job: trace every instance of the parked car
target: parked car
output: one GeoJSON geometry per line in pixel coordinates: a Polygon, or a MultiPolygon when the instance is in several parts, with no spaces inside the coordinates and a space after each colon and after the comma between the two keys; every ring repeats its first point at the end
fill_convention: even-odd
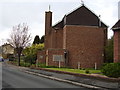
{"type": "Polygon", "coordinates": [[[4,60],[1,56],[0,58],[0,62],[3,62],[4,60]]]}

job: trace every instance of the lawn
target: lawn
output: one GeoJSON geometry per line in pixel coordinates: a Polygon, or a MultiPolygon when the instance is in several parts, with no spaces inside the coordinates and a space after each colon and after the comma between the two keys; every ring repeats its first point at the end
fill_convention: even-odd
{"type": "MultiPolygon", "coordinates": [[[[54,70],[62,71],[75,73],[86,74],[86,70],[89,71],[89,74],[102,74],[101,71],[101,70],[88,69],[84,70],[80,69],[76,69],[64,68],[58,68],[54,67],[56,68],[49,67],[45,68],[47,67],[43,64],[44,67],[43,68],[54,70]]],[[[21,66],[26,66],[30,67],[30,63],[26,63],[21,60],[21,66]]],[[[16,64],[18,63],[16,61],[12,61],[16,64]]]]}
{"type": "MultiPolygon", "coordinates": [[[[85,71],[86,73],[86,70],[74,69],[62,68],[48,68],[46,69],[56,70],[63,71],[70,72],[74,73],[86,74],[85,71]]],[[[96,73],[100,74],[102,72],[99,70],[95,70],[89,69],[90,74],[92,74],[96,73]]]]}

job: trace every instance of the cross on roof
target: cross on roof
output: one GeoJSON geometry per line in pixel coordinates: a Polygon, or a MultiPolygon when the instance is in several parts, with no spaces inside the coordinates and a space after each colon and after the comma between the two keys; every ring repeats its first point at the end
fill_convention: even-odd
{"type": "Polygon", "coordinates": [[[49,12],[51,8],[49,4],[49,12]]]}
{"type": "Polygon", "coordinates": [[[84,1],[82,0],[81,0],[81,4],[84,5],[84,1]]]}

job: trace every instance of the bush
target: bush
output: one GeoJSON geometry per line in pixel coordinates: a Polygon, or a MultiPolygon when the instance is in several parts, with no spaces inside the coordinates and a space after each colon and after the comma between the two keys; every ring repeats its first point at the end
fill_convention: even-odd
{"type": "Polygon", "coordinates": [[[15,59],[16,58],[12,55],[10,55],[8,56],[9,60],[10,61],[14,61],[15,59]]]}
{"type": "Polygon", "coordinates": [[[30,67],[31,64],[30,63],[20,62],[20,65],[24,67],[30,67]]]}
{"type": "Polygon", "coordinates": [[[37,56],[35,55],[28,55],[24,57],[24,61],[28,63],[35,64],[36,62],[37,56]]]}
{"type": "Polygon", "coordinates": [[[46,68],[59,68],[56,66],[46,66],[46,68]]]}
{"type": "Polygon", "coordinates": [[[37,66],[43,68],[47,67],[46,66],[46,64],[44,63],[37,63],[37,66]]]}
{"type": "Polygon", "coordinates": [[[44,63],[37,63],[37,67],[44,68],[59,68],[56,66],[46,66],[46,64],[44,63]]]}
{"type": "Polygon", "coordinates": [[[102,67],[101,72],[105,75],[109,77],[113,77],[116,78],[120,77],[120,63],[110,63],[106,64],[102,67]]]}
{"type": "Polygon", "coordinates": [[[89,74],[90,72],[87,68],[85,71],[86,74],[89,74]]]}
{"type": "Polygon", "coordinates": [[[26,67],[30,67],[30,63],[25,63],[24,67],[25,66],[26,67]]]}
{"type": "Polygon", "coordinates": [[[28,47],[25,48],[22,53],[23,53],[24,57],[24,61],[31,64],[35,64],[36,63],[37,55],[38,50],[43,50],[44,48],[44,44],[33,44],[32,46],[28,47]]]}

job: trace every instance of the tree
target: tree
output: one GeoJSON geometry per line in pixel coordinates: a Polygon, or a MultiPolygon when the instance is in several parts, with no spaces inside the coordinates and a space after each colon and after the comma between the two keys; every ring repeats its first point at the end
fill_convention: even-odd
{"type": "Polygon", "coordinates": [[[40,43],[44,43],[44,39],[45,35],[44,34],[41,38],[40,43]]]}
{"type": "Polygon", "coordinates": [[[108,63],[113,62],[113,37],[109,38],[111,39],[108,39],[108,44],[105,48],[106,56],[106,62],[108,63]]]}
{"type": "Polygon", "coordinates": [[[36,35],[34,39],[33,44],[39,44],[40,43],[40,39],[38,35],[36,35]]]}
{"type": "Polygon", "coordinates": [[[14,47],[16,52],[18,56],[18,64],[20,67],[20,60],[21,54],[24,48],[28,46],[30,43],[31,39],[31,35],[28,33],[29,29],[27,25],[28,24],[23,23],[22,25],[20,24],[16,26],[14,26],[12,31],[10,35],[10,39],[8,39],[9,44],[13,46],[14,47]]]}
{"type": "Polygon", "coordinates": [[[23,51],[24,56],[25,54],[25,59],[24,57],[25,62],[30,62],[31,64],[35,64],[36,63],[37,55],[38,50],[43,50],[44,48],[44,44],[33,44],[32,46],[28,47],[26,47],[23,51]]]}

